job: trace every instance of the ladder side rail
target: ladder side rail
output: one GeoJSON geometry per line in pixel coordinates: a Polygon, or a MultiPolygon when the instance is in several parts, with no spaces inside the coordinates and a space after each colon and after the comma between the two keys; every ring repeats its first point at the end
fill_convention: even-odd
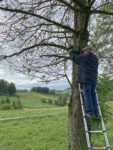
{"type": "Polygon", "coordinates": [[[100,103],[97,95],[97,91],[96,93],[97,102],[98,106],[99,114],[101,117],[102,130],[103,130],[105,141],[107,149],[108,150],[112,150],[110,148],[110,144],[109,143],[107,134],[106,129],[102,115],[101,108],[100,107],[100,103]]]}
{"type": "Polygon", "coordinates": [[[86,119],[85,114],[83,102],[81,91],[80,83],[78,83],[80,96],[80,99],[82,110],[83,119],[85,131],[86,135],[86,139],[88,147],[88,150],[92,150],[90,140],[88,128],[86,119]]]}

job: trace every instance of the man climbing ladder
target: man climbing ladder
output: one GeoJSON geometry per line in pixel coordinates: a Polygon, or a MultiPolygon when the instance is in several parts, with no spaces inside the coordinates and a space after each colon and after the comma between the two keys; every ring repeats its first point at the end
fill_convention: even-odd
{"type": "Polygon", "coordinates": [[[79,88],[81,105],[82,109],[83,119],[86,136],[87,146],[88,146],[88,150],[111,150],[110,147],[108,139],[106,130],[103,119],[99,103],[98,98],[96,92],[96,87],[98,71],[98,59],[96,55],[92,52],[92,48],[90,47],[85,47],[82,51],[83,54],[79,54],[78,52],[75,52],[75,50],[71,49],[69,53],[70,54],[70,58],[74,63],[78,64],[78,78],[77,80],[79,88]],[[91,134],[94,134],[92,133],[96,133],[100,134],[102,133],[104,134],[105,142],[105,146],[101,147],[96,147],[91,144],[91,134]],[[100,119],[101,123],[101,130],[98,130],[98,128],[94,130],[89,130],[92,129],[88,127],[88,123],[87,118],[97,117],[100,119]],[[81,88],[82,86],[82,90],[81,88]]]}
{"type": "Polygon", "coordinates": [[[91,47],[87,46],[81,50],[82,54],[79,55],[77,51],[76,53],[72,48],[69,53],[70,55],[70,59],[75,63],[78,65],[78,73],[77,82],[81,84],[82,84],[84,93],[84,102],[86,113],[84,114],[88,117],[92,116],[93,117],[99,117],[98,107],[97,103],[96,94],[95,92],[97,80],[98,70],[98,60],[97,56],[93,53],[93,51],[91,47]]]}

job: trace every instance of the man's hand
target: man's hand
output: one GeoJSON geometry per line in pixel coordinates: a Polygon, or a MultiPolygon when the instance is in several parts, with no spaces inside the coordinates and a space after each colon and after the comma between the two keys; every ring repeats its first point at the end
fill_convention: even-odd
{"type": "Polygon", "coordinates": [[[79,55],[80,53],[80,52],[79,48],[75,47],[72,45],[69,47],[69,55],[74,54],[75,54],[79,55]]]}
{"type": "Polygon", "coordinates": [[[75,54],[79,55],[80,53],[81,52],[77,50],[79,49],[70,49],[69,51],[69,55],[74,54],[75,54]]]}

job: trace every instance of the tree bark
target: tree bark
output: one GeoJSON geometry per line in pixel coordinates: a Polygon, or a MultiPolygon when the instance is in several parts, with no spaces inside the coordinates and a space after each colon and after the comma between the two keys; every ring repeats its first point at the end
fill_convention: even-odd
{"type": "Polygon", "coordinates": [[[85,150],[86,144],[84,128],[82,113],[81,107],[79,94],[78,85],[76,81],[77,67],[76,65],[73,65],[73,78],[72,91],[69,105],[68,110],[68,139],[69,137],[68,142],[69,150],[85,150]]]}
{"type": "MultiPolygon", "coordinates": [[[[82,111],[80,102],[80,98],[79,94],[78,85],[76,80],[77,74],[77,65],[75,64],[73,64],[72,81],[72,89],[70,101],[68,109],[68,142],[69,150],[86,150],[87,148],[84,126],[83,122],[82,111]]],[[[87,13],[75,12],[74,21],[75,22],[74,25],[75,29],[80,31],[80,34],[78,36],[74,36],[73,39],[74,46],[80,48],[80,49],[86,46],[87,46],[88,40],[88,33],[87,29],[88,27],[89,15],[87,13]]],[[[85,0],[81,0],[81,2],[85,3],[85,0]]],[[[79,7],[75,5],[75,7],[76,7],[78,8],[79,7]]]]}

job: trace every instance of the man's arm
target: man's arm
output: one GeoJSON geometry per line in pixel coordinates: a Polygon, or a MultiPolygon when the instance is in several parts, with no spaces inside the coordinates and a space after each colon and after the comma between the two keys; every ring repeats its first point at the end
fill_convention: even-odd
{"type": "Polygon", "coordinates": [[[77,52],[78,53],[74,52],[70,52],[69,55],[70,55],[70,59],[75,63],[79,65],[81,64],[81,61],[82,63],[85,59],[85,55],[84,54],[80,54],[77,52]]]}

